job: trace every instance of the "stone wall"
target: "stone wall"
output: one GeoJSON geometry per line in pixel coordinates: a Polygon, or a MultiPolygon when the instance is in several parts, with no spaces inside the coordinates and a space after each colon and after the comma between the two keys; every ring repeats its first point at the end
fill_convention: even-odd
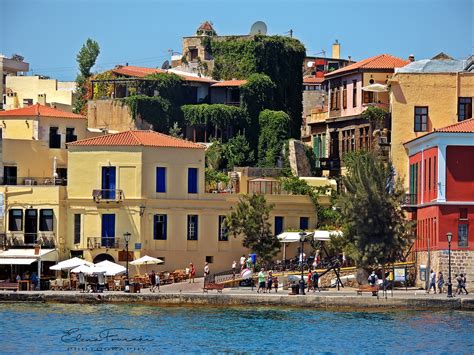
{"type": "MultiPolygon", "coordinates": [[[[455,250],[451,252],[451,266],[452,276],[453,292],[456,288],[455,274],[463,273],[466,276],[467,282],[466,288],[470,291],[474,291],[474,251],[464,250],[455,250]]],[[[443,273],[446,284],[448,280],[448,250],[437,250],[430,252],[430,268],[438,274],[439,270],[443,273]]],[[[416,253],[417,259],[416,266],[417,264],[417,271],[416,286],[425,287],[425,281],[421,281],[420,272],[420,265],[426,265],[428,268],[428,252],[426,251],[416,253]]]]}
{"type": "Polygon", "coordinates": [[[292,172],[295,176],[303,177],[307,177],[311,176],[311,169],[310,164],[306,155],[306,149],[305,144],[299,141],[292,139],[289,142],[289,159],[290,165],[292,172]]]}

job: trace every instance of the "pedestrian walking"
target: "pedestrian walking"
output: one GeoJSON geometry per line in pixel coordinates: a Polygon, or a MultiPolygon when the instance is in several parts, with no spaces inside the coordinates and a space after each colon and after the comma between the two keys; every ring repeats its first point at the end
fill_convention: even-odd
{"type": "Polygon", "coordinates": [[[156,284],[156,275],[153,269],[151,273],[149,276],[151,288],[150,289],[151,292],[155,292],[156,284]]]}
{"type": "Polygon", "coordinates": [[[464,290],[465,294],[468,295],[468,290],[467,292],[466,285],[467,281],[465,276],[463,275],[465,274],[460,274],[461,280],[461,291],[464,290]]]}
{"type": "Polygon", "coordinates": [[[273,275],[271,269],[268,273],[267,282],[267,289],[268,293],[270,293],[272,288],[273,282],[273,275]]]}
{"type": "Polygon", "coordinates": [[[244,254],[243,254],[240,259],[240,263],[241,271],[245,268],[246,258],[244,254]]]}
{"type": "Polygon", "coordinates": [[[315,292],[317,287],[318,291],[319,292],[321,291],[319,287],[319,275],[317,271],[315,269],[312,274],[312,278],[313,292],[315,292]]]}
{"type": "Polygon", "coordinates": [[[253,261],[252,260],[251,254],[249,254],[248,258],[246,260],[246,267],[251,270],[252,270],[253,261]]]}
{"type": "Polygon", "coordinates": [[[308,284],[308,293],[312,287],[312,273],[310,268],[308,271],[308,278],[307,276],[308,284]]]}
{"type": "Polygon", "coordinates": [[[189,273],[190,273],[189,283],[194,283],[195,275],[196,271],[194,266],[193,263],[190,263],[189,266],[189,271],[190,269],[189,273]]]}
{"type": "Polygon", "coordinates": [[[236,271],[236,267],[237,265],[235,259],[232,263],[232,269],[233,277],[235,280],[236,271]]]}
{"type": "Polygon", "coordinates": [[[429,289],[427,291],[428,295],[430,292],[432,287],[436,295],[436,274],[432,269],[430,272],[430,278],[429,289]]]}
{"type": "Polygon", "coordinates": [[[278,277],[274,276],[273,278],[273,282],[275,291],[276,294],[278,290],[278,277]]]}
{"type": "Polygon", "coordinates": [[[444,278],[442,273],[441,270],[438,274],[438,278],[437,282],[438,286],[438,293],[443,293],[444,282],[444,278]]]}
{"type": "Polygon", "coordinates": [[[266,279],[265,273],[263,267],[259,272],[257,276],[258,278],[258,286],[257,293],[260,293],[260,290],[264,290],[262,291],[264,294],[266,289],[265,284],[265,277],[266,279]]]}
{"type": "Polygon", "coordinates": [[[208,262],[206,262],[204,268],[204,276],[205,280],[207,280],[210,274],[210,270],[208,262]]]}
{"type": "Polygon", "coordinates": [[[457,282],[456,293],[457,295],[458,293],[458,295],[463,293],[462,286],[462,279],[461,275],[455,274],[455,278],[457,282]]]}

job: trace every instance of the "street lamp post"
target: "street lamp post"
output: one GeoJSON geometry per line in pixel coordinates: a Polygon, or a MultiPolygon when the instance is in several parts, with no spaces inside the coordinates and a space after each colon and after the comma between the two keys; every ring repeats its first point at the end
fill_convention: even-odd
{"type": "Polygon", "coordinates": [[[449,298],[453,297],[452,293],[452,289],[451,270],[451,249],[452,233],[450,232],[447,233],[448,247],[448,281],[447,288],[448,286],[447,293],[447,297],[449,298]]]}
{"type": "Polygon", "coordinates": [[[123,235],[125,243],[126,249],[126,279],[125,284],[128,285],[129,285],[129,265],[128,267],[129,252],[128,248],[131,235],[131,233],[127,232],[126,231],[123,235]]]}
{"type": "Polygon", "coordinates": [[[306,233],[302,231],[299,234],[301,246],[300,248],[300,252],[301,272],[301,278],[299,283],[300,289],[299,293],[302,295],[305,295],[305,291],[304,272],[304,263],[303,265],[304,259],[304,243],[306,239],[306,233]]]}

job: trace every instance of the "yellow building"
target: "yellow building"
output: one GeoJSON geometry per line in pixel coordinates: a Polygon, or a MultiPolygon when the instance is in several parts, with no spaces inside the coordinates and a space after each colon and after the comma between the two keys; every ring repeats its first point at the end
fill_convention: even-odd
{"type": "MultiPolygon", "coordinates": [[[[123,264],[126,258],[123,234],[131,233],[129,261],[148,254],[166,261],[155,269],[159,270],[172,270],[185,268],[189,262],[194,262],[199,274],[206,261],[210,263],[212,272],[230,269],[233,260],[237,261],[242,254],[248,252],[242,245],[241,238],[234,238],[228,235],[222,224],[223,218],[239,200],[239,193],[205,193],[204,186],[205,151],[204,146],[151,131],[127,131],[75,142],[68,145],[67,230],[67,247],[73,255],[83,255],[87,260],[99,261],[107,258],[123,264]]],[[[313,229],[316,223],[313,205],[308,197],[272,193],[266,195],[267,202],[276,204],[270,218],[276,235],[286,229],[313,229]]],[[[329,197],[321,197],[321,204],[329,204],[329,197]]]]}
{"type": "Polygon", "coordinates": [[[474,76],[472,60],[455,60],[442,53],[431,59],[417,61],[397,70],[390,81],[391,88],[390,95],[392,118],[391,151],[391,157],[398,176],[404,178],[405,186],[408,187],[408,155],[403,145],[404,143],[434,130],[472,117],[472,104],[474,93],[474,76]]]}
{"type": "Polygon", "coordinates": [[[38,76],[7,76],[5,85],[6,89],[6,94],[4,108],[6,110],[15,109],[32,105],[39,103],[39,104],[51,106],[62,110],[71,112],[73,107],[74,99],[73,95],[76,88],[76,82],[63,82],[38,76]]]}

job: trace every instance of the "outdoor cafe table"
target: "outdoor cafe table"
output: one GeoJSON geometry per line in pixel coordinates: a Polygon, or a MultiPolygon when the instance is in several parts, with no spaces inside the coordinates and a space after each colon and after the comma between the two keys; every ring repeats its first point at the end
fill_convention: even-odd
{"type": "Polygon", "coordinates": [[[23,285],[26,285],[26,291],[30,291],[30,280],[22,280],[18,281],[18,288],[19,290],[23,290],[23,285]]]}

